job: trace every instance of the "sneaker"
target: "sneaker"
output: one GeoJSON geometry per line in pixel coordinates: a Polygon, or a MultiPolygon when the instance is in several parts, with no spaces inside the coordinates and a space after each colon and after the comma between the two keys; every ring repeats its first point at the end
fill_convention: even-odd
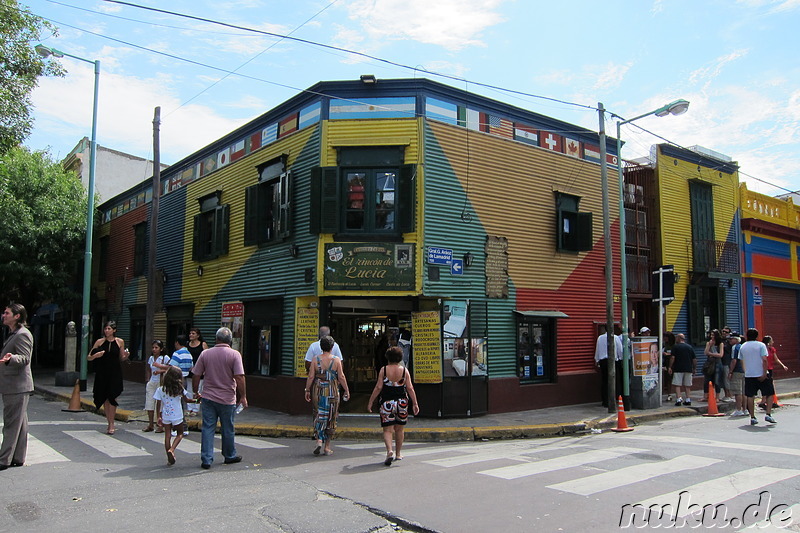
{"type": "Polygon", "coordinates": [[[666,401],[668,401],[666,402],[672,401],[672,396],[670,393],[667,397],[666,401]]]}
{"type": "Polygon", "coordinates": [[[750,421],[751,426],[752,425],[754,425],[758,424],[758,420],[754,417],[752,417],[750,421]]]}
{"type": "Polygon", "coordinates": [[[692,403],[691,399],[687,398],[687,399],[683,401],[684,405],[691,406],[692,404],[692,403]]]}
{"type": "Polygon", "coordinates": [[[189,435],[189,431],[188,430],[184,430],[183,432],[183,436],[187,436],[189,435]]]}
{"type": "Polygon", "coordinates": [[[777,423],[775,419],[770,415],[766,415],[768,416],[765,416],[765,421],[769,423],[773,424],[777,423]]]}
{"type": "Polygon", "coordinates": [[[735,399],[730,397],[725,397],[721,400],[726,403],[731,403],[735,402],[735,399]]]}
{"type": "Polygon", "coordinates": [[[679,398],[675,403],[674,405],[677,406],[681,406],[682,404],[682,400],[679,398]]]}
{"type": "Polygon", "coordinates": [[[171,436],[174,437],[178,436],[177,435],[177,431],[176,430],[172,430],[171,432],[171,436]]]}
{"type": "Polygon", "coordinates": [[[736,417],[741,416],[744,414],[743,411],[739,410],[735,410],[731,415],[732,417],[736,417]]]}

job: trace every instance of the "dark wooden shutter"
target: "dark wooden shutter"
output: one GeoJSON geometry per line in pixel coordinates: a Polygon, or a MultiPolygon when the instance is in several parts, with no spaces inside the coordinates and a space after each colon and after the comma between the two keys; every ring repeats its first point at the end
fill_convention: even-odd
{"type": "Polygon", "coordinates": [[[276,233],[279,238],[289,237],[291,230],[290,224],[291,216],[291,172],[285,172],[280,177],[279,183],[277,185],[278,190],[276,195],[277,201],[276,205],[277,209],[276,228],[276,233]]]}
{"type": "Polygon", "coordinates": [[[253,245],[258,243],[259,225],[258,192],[259,185],[254,185],[246,188],[245,193],[245,207],[244,230],[244,245],[253,245]]]}
{"type": "Polygon", "coordinates": [[[203,259],[203,255],[202,251],[203,245],[201,237],[201,232],[202,214],[198,214],[194,216],[193,223],[193,238],[192,259],[195,261],[200,261],[203,259]]]}
{"type": "Polygon", "coordinates": [[[312,234],[327,233],[337,233],[339,229],[339,222],[341,218],[340,207],[340,198],[338,178],[338,167],[314,167],[311,171],[311,208],[309,229],[312,234]]]}
{"type": "Polygon", "coordinates": [[[576,219],[575,246],[575,251],[588,251],[592,249],[593,245],[592,213],[588,212],[584,212],[580,213],[577,213],[576,219]]]}
{"type": "Polygon", "coordinates": [[[226,204],[217,208],[214,213],[214,231],[212,247],[212,256],[217,257],[228,253],[229,213],[229,205],[226,204]]]}
{"type": "Polygon", "coordinates": [[[399,180],[397,189],[398,195],[397,210],[398,230],[403,233],[413,232],[415,228],[416,185],[416,165],[403,165],[400,169],[399,180]]]}

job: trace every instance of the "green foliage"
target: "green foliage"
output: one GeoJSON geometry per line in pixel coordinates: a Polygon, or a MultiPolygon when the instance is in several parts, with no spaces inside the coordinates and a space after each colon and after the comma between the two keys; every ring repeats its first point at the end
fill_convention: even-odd
{"type": "Polygon", "coordinates": [[[17,0],[0,0],[0,155],[21,143],[30,133],[33,123],[33,119],[30,114],[31,107],[30,94],[37,84],[38,77],[45,75],[63,75],[63,68],[56,61],[46,61],[37,54],[34,47],[42,38],[57,35],[56,28],[18,4],[17,0]]]}
{"type": "Polygon", "coordinates": [[[78,177],[71,171],[67,171],[45,151],[32,152],[24,147],[15,147],[0,157],[0,262],[0,302],[19,301],[29,309],[35,309],[35,305],[50,299],[64,305],[77,296],[74,277],[85,239],[87,195],[78,177]]]}

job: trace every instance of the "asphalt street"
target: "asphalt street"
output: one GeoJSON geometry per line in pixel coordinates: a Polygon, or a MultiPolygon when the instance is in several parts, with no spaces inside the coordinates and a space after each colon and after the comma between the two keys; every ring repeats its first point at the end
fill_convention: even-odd
{"type": "Polygon", "coordinates": [[[152,531],[157,528],[203,531],[237,528],[242,531],[325,532],[392,531],[394,523],[405,530],[453,532],[516,531],[613,531],[623,525],[652,527],[656,518],[642,516],[641,510],[653,505],[665,510],[664,519],[684,520],[686,529],[696,520],[715,520],[716,530],[737,531],[757,521],[769,526],[758,531],[800,531],[800,439],[800,409],[790,403],[775,412],[779,424],[750,425],[747,418],[688,417],[644,424],[629,433],[603,433],[553,438],[448,443],[412,442],[405,447],[403,460],[386,467],[381,442],[336,439],[334,456],[312,456],[313,442],[307,439],[236,436],[243,463],[223,466],[219,453],[211,470],[199,469],[199,433],[193,432],[180,445],[175,466],[167,466],[161,435],[141,432],[142,422],[119,422],[116,436],[106,436],[104,419],[95,413],[62,413],[63,404],[34,396],[31,400],[31,440],[27,465],[0,472],[6,498],[0,509],[0,531],[152,531]],[[725,517],[697,517],[704,505],[724,506],[725,517]],[[773,523],[764,522],[772,512],[773,523]]]}

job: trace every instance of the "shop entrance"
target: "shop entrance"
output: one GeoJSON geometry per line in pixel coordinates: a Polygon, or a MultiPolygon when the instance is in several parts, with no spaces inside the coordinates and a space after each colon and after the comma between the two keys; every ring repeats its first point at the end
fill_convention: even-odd
{"type": "Polygon", "coordinates": [[[330,324],[332,335],[341,348],[344,359],[344,368],[351,394],[350,402],[342,402],[340,411],[351,413],[366,413],[368,399],[374,387],[378,371],[384,364],[383,355],[389,346],[401,344],[400,339],[409,340],[411,335],[411,314],[413,302],[405,299],[340,299],[331,301],[330,312],[330,324]]]}

